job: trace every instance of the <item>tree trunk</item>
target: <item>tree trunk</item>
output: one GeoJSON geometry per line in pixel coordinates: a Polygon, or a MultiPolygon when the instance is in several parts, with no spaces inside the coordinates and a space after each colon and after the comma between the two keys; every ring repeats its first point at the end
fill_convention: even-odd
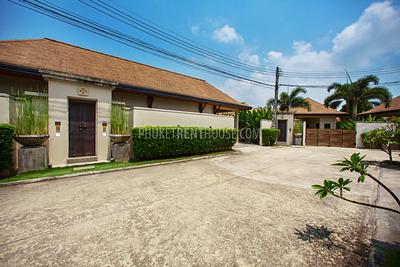
{"type": "Polygon", "coordinates": [[[359,100],[355,99],[353,104],[352,111],[352,119],[356,121],[357,120],[358,108],[358,101],[359,100]]]}

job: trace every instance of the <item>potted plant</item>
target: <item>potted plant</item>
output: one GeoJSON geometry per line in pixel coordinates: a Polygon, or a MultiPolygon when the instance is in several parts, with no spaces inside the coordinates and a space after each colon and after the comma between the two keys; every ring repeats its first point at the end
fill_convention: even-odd
{"type": "Polygon", "coordinates": [[[112,104],[111,115],[111,131],[110,138],[111,142],[116,143],[124,143],[130,138],[128,121],[129,115],[127,108],[122,104],[118,103],[114,103],[112,104]]]}
{"type": "Polygon", "coordinates": [[[300,145],[302,144],[303,128],[303,121],[296,120],[294,123],[293,130],[294,140],[294,144],[296,145],[300,145]]]}
{"type": "Polygon", "coordinates": [[[49,138],[48,131],[48,99],[47,94],[36,92],[24,92],[21,94],[14,95],[15,111],[15,120],[16,134],[14,138],[17,142],[24,146],[31,147],[40,146],[49,138]]]}

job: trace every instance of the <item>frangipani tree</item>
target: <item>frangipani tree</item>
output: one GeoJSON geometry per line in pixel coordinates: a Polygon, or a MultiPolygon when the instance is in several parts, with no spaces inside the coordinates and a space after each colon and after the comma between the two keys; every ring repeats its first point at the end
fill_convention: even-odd
{"type": "MultiPolygon", "coordinates": [[[[316,194],[322,199],[328,196],[332,196],[355,204],[382,209],[400,214],[400,211],[392,208],[386,207],[358,201],[352,200],[344,196],[344,191],[351,191],[350,185],[352,181],[347,178],[340,178],[336,181],[326,179],[322,184],[318,184],[312,185],[312,188],[317,190],[316,194]]],[[[400,201],[396,194],[391,190],[383,183],[378,179],[371,174],[368,170],[368,166],[363,160],[365,156],[362,156],[358,153],[353,153],[349,159],[346,158],[333,164],[333,165],[341,167],[340,172],[353,172],[358,173],[357,182],[362,183],[364,182],[366,178],[369,178],[376,182],[390,194],[396,202],[400,209],[400,201]]]]}

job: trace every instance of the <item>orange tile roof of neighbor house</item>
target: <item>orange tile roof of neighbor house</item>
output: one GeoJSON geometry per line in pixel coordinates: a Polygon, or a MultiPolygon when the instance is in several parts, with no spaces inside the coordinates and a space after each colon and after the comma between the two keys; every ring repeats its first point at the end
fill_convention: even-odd
{"type": "Polygon", "coordinates": [[[305,100],[309,103],[310,103],[311,108],[309,112],[306,108],[294,108],[290,110],[292,112],[299,115],[336,115],[340,116],[342,115],[346,115],[349,113],[339,111],[335,109],[327,107],[323,104],[312,99],[308,97],[305,100]]]}
{"type": "Polygon", "coordinates": [[[245,109],[250,109],[248,105],[239,102],[203,80],[169,71],[139,63],[98,52],[50,39],[17,40],[10,40],[0,41],[0,64],[19,66],[40,70],[49,70],[78,76],[104,80],[133,87],[149,89],[169,95],[186,96],[201,100],[223,104],[231,105],[238,108],[245,109]]]}
{"type": "Polygon", "coordinates": [[[377,106],[372,109],[365,112],[360,113],[357,115],[364,115],[369,114],[382,113],[395,111],[399,111],[400,109],[400,96],[396,96],[398,97],[393,98],[388,108],[386,108],[384,104],[381,104],[377,106]]]}

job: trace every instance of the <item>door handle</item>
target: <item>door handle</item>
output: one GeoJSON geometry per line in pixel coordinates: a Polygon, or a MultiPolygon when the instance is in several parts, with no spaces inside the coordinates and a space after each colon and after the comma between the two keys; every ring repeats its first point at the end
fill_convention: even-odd
{"type": "Polygon", "coordinates": [[[79,127],[79,131],[81,132],[87,128],[88,127],[84,124],[80,124],[79,127]]]}

